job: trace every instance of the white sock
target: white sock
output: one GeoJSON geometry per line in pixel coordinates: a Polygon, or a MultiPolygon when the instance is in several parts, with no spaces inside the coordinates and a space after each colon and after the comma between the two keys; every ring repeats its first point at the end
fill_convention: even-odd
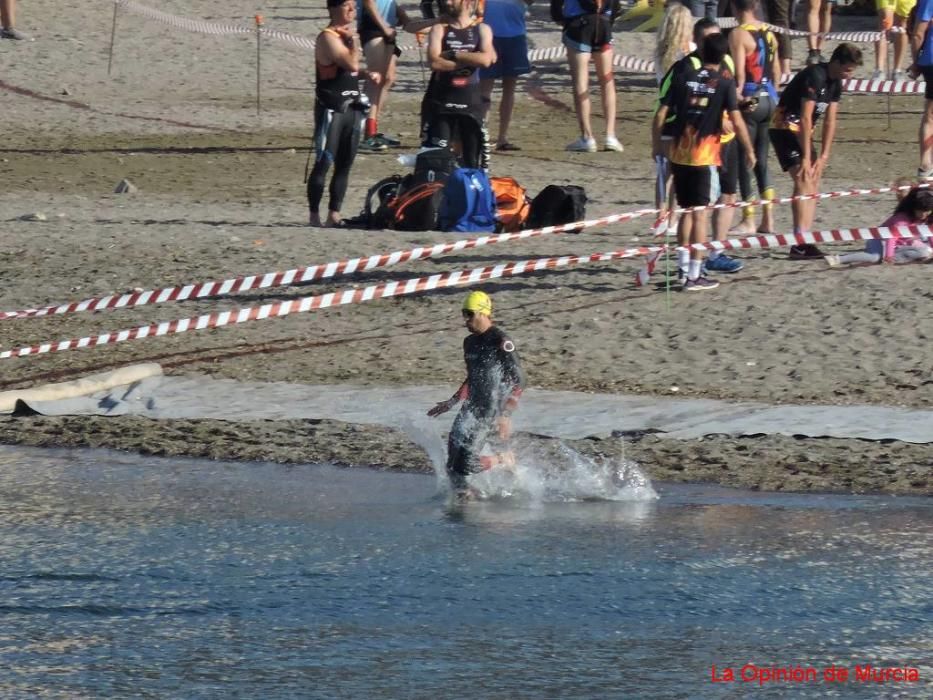
{"type": "Polygon", "coordinates": [[[700,272],[702,261],[700,260],[690,260],[689,263],[688,279],[692,280],[696,280],[700,276],[700,272]]]}
{"type": "Polygon", "coordinates": [[[685,274],[688,272],[690,260],[690,251],[686,250],[679,250],[678,253],[678,269],[685,274]]]}

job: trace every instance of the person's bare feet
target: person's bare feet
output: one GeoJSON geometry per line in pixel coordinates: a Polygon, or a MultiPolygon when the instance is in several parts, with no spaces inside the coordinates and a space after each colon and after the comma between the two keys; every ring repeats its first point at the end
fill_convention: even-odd
{"type": "Polygon", "coordinates": [[[322,225],[321,220],[319,214],[315,213],[309,213],[309,225],[312,227],[321,227],[322,225]]]}
{"type": "Polygon", "coordinates": [[[729,234],[742,235],[750,235],[756,233],[756,224],[754,220],[744,219],[729,229],[729,234]]]}
{"type": "Polygon", "coordinates": [[[330,212],[327,217],[324,223],[324,227],[332,228],[341,226],[343,222],[339,212],[330,212]]]}

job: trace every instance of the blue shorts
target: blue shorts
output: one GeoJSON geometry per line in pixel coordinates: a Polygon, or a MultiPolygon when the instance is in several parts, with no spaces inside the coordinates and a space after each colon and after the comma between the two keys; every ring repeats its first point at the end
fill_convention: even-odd
{"type": "Polygon", "coordinates": [[[512,37],[494,37],[493,42],[497,57],[497,61],[490,68],[480,68],[480,79],[492,79],[518,76],[530,73],[530,66],[528,55],[527,37],[523,35],[512,37]]]}
{"type": "Polygon", "coordinates": [[[579,16],[566,21],[562,37],[562,42],[566,47],[581,53],[600,53],[612,49],[612,23],[609,16],[592,14],[579,16]]]}

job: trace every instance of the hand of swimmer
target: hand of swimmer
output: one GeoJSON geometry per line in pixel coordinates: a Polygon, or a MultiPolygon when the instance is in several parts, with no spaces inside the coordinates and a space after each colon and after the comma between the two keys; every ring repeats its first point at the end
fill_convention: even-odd
{"type": "Polygon", "coordinates": [[[373,85],[378,86],[382,83],[382,74],[376,71],[367,71],[367,78],[373,85]]]}
{"type": "Polygon", "coordinates": [[[512,431],[512,427],[511,418],[507,416],[500,416],[497,421],[498,431],[498,435],[501,440],[507,440],[511,437],[512,431]]]}
{"type": "Polygon", "coordinates": [[[757,162],[756,156],[752,151],[748,150],[745,154],[745,158],[747,167],[750,170],[754,168],[757,162]]]}
{"type": "Polygon", "coordinates": [[[450,410],[453,406],[455,402],[452,398],[447,400],[440,402],[426,412],[429,417],[436,417],[450,410]]]}
{"type": "Polygon", "coordinates": [[[396,40],[397,36],[397,30],[394,28],[389,28],[387,32],[384,33],[384,39],[387,44],[394,44],[396,40]]]}

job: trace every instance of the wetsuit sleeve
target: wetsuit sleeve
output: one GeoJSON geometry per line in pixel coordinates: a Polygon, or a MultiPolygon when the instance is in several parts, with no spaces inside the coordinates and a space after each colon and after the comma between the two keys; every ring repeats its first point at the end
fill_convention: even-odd
{"type": "Polygon", "coordinates": [[[498,353],[502,374],[504,400],[501,409],[504,415],[508,415],[512,411],[516,409],[525,384],[525,378],[514,343],[508,336],[503,336],[498,353]]]}

